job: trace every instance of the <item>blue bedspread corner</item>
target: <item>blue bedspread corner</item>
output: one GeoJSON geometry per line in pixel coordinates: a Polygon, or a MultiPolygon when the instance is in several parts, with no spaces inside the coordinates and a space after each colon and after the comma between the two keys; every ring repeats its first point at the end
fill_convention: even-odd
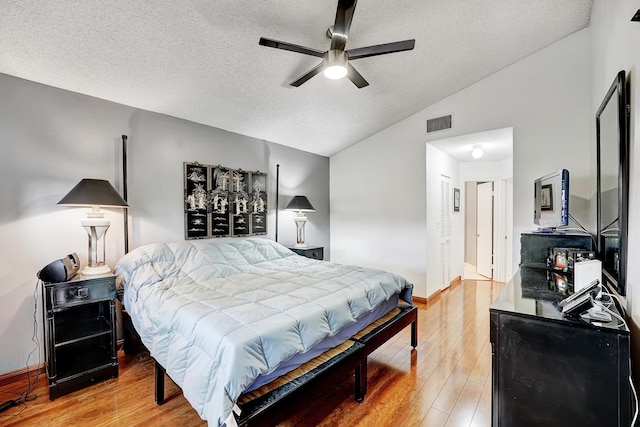
{"type": "Polygon", "coordinates": [[[413,284],[409,283],[400,293],[400,299],[401,299],[409,304],[413,306],[412,300],[413,284]]]}

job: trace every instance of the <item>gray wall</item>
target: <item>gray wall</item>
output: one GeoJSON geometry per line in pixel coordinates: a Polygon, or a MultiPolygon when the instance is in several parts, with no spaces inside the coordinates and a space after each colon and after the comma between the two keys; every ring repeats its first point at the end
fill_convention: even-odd
{"type": "MultiPolygon", "coordinates": [[[[275,220],[275,180],[276,164],[281,164],[280,209],[296,194],[305,194],[317,210],[309,216],[306,229],[308,244],[325,246],[325,255],[329,257],[329,162],[328,158],[175,118],[121,105],[0,74],[0,287],[0,374],[38,363],[38,351],[26,360],[33,347],[34,295],[40,294],[35,275],[42,266],[71,252],[77,252],[85,266],[87,254],[87,235],[79,225],[86,209],[55,206],[57,202],[82,178],[105,178],[120,190],[121,134],[129,135],[129,190],[131,237],[131,248],[151,242],[183,239],[183,162],[188,161],[268,172],[269,200],[269,237],[274,238],[275,220]]],[[[112,267],[123,254],[123,212],[112,208],[106,212],[113,222],[107,234],[107,261],[112,267]]],[[[292,212],[280,212],[279,241],[284,244],[295,244],[295,228],[292,212]]],[[[37,303],[38,337],[41,332],[41,305],[37,303]]]]}

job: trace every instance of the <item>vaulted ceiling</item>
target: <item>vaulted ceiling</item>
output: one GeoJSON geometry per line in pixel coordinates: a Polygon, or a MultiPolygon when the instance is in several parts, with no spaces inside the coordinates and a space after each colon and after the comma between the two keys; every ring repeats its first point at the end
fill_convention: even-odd
{"type": "Polygon", "coordinates": [[[105,0],[4,0],[0,9],[0,72],[45,84],[168,115],[328,156],[406,117],[589,25],[592,0],[361,0],[357,4],[347,43],[347,49],[415,38],[415,50],[359,59],[352,63],[370,85],[360,90],[347,79],[332,81],[319,74],[296,89],[288,84],[319,63],[319,58],[258,45],[261,36],[326,51],[331,43],[325,33],[335,20],[337,0],[259,1],[218,0],[157,0],[153,1],[105,0]]]}

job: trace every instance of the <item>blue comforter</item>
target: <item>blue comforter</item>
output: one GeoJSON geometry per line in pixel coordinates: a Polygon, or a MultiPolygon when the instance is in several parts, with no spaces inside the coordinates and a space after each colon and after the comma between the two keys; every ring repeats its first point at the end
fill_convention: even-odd
{"type": "Polygon", "coordinates": [[[185,397],[209,425],[234,425],[232,410],[238,397],[259,375],[271,372],[282,362],[297,354],[306,352],[315,344],[335,334],[397,293],[410,304],[412,285],[400,276],[383,271],[314,260],[299,256],[275,242],[264,238],[251,238],[227,243],[208,241],[188,241],[147,245],[134,250],[119,260],[115,270],[124,288],[124,303],[143,342],[167,373],[182,389],[185,397]]]}

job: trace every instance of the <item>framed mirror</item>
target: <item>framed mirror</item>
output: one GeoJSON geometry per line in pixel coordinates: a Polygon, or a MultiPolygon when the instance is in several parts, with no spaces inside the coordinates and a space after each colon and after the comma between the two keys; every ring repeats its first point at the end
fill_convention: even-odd
{"type": "Polygon", "coordinates": [[[603,263],[603,279],[621,295],[625,295],[628,211],[629,167],[628,115],[625,76],[625,70],[618,73],[606,95],[596,114],[597,158],[597,240],[599,256],[603,263]]]}

